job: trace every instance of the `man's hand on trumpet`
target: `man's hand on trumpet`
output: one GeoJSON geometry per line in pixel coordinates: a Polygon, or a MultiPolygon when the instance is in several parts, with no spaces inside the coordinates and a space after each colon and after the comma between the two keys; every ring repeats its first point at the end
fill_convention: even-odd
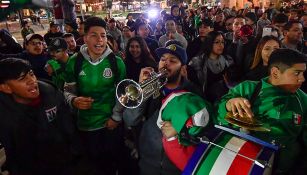
{"type": "Polygon", "coordinates": [[[149,78],[150,78],[150,75],[153,71],[154,73],[154,68],[150,67],[144,67],[146,68],[142,68],[140,74],[139,79],[139,83],[143,82],[144,81],[149,78]]]}

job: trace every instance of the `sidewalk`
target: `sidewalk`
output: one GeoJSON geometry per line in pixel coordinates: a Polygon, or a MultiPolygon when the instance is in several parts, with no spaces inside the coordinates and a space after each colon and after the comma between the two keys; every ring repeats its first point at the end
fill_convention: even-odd
{"type": "MultiPolygon", "coordinates": [[[[18,42],[18,43],[22,45],[23,41],[23,39],[21,35],[21,29],[20,25],[18,21],[8,21],[9,32],[15,37],[18,42]]],[[[29,22],[31,27],[34,31],[34,32],[39,34],[43,36],[44,35],[46,34],[49,28],[49,24],[47,19],[41,19],[41,23],[43,24],[44,28],[44,30],[41,26],[37,25],[33,25],[32,22],[29,22]]],[[[0,22],[0,28],[8,29],[7,28],[5,22],[0,22]]]]}

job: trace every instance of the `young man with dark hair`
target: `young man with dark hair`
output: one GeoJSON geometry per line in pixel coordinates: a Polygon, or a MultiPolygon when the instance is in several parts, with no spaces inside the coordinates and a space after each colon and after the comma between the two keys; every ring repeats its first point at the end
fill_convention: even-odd
{"type": "Polygon", "coordinates": [[[56,38],[51,41],[49,46],[48,47],[49,54],[54,58],[50,60],[49,59],[45,67],[47,72],[48,72],[48,75],[52,77],[52,80],[55,85],[60,89],[63,90],[65,80],[64,79],[64,74],[66,66],[67,63],[69,59],[68,48],[66,41],[62,38],[56,38]]]}
{"type": "Polygon", "coordinates": [[[279,35],[280,36],[279,39],[282,40],[283,38],[283,34],[284,26],[288,23],[289,19],[288,21],[288,16],[283,13],[278,13],[280,14],[276,14],[273,18],[272,21],[272,25],[276,28],[278,29],[279,35]]]}
{"type": "Polygon", "coordinates": [[[116,41],[118,43],[120,43],[120,40],[122,36],[122,32],[118,29],[116,22],[117,21],[113,18],[111,18],[108,22],[108,28],[107,33],[111,35],[116,41]]]}
{"type": "Polygon", "coordinates": [[[158,47],[158,42],[150,37],[150,27],[147,23],[141,22],[140,23],[136,23],[135,29],[136,33],[135,34],[143,38],[145,41],[150,51],[150,52],[155,59],[157,61],[158,61],[158,57],[156,56],[155,51],[159,46],[158,47]]]}
{"type": "Polygon", "coordinates": [[[174,18],[170,17],[165,21],[165,26],[166,34],[162,35],[159,39],[159,47],[165,47],[166,42],[170,40],[176,40],[180,42],[182,46],[186,49],[188,44],[186,39],[176,31],[176,24],[174,18]]]}
{"type": "Polygon", "coordinates": [[[205,37],[209,34],[208,33],[214,30],[213,25],[213,21],[210,19],[203,19],[196,24],[198,35],[192,42],[188,43],[187,49],[188,61],[188,62],[194,57],[199,55],[203,52],[203,48],[206,47],[204,44],[205,37]]]}
{"type": "Polygon", "coordinates": [[[244,17],[240,15],[234,17],[232,32],[229,32],[225,34],[225,38],[228,43],[237,42],[239,38],[239,34],[240,30],[241,27],[246,24],[246,21],[244,17]]]}
{"type": "Polygon", "coordinates": [[[80,36],[79,32],[77,30],[78,28],[78,24],[74,21],[67,21],[66,20],[65,25],[64,29],[65,27],[65,32],[67,33],[71,33],[75,36],[74,37],[76,41],[80,36]]]}
{"type": "Polygon", "coordinates": [[[135,23],[134,19],[133,21],[133,16],[131,14],[127,16],[127,20],[128,19],[126,23],[126,25],[130,27],[131,29],[135,23]]]}
{"type": "Polygon", "coordinates": [[[44,39],[47,45],[49,46],[50,43],[52,39],[56,38],[57,37],[61,37],[63,34],[60,29],[60,28],[59,24],[57,24],[54,22],[50,22],[49,27],[50,25],[49,31],[44,35],[44,39]]]}
{"type": "Polygon", "coordinates": [[[306,53],[307,49],[306,51],[305,43],[302,43],[303,39],[303,27],[300,21],[289,21],[284,27],[284,32],[283,30],[284,35],[284,39],[282,41],[282,47],[284,48],[288,48],[292,49],[297,50],[303,53],[306,53]]]}
{"type": "Polygon", "coordinates": [[[6,163],[7,170],[13,175],[52,175],[56,174],[63,175],[68,175],[72,174],[71,170],[71,154],[70,149],[73,131],[73,125],[68,106],[66,105],[63,94],[52,85],[47,82],[38,81],[28,62],[24,60],[15,58],[8,58],[0,61],[0,141],[3,145],[5,149],[7,158],[6,163]]]}
{"type": "Polygon", "coordinates": [[[77,45],[76,42],[76,41],[73,34],[71,33],[66,33],[61,37],[63,37],[67,44],[68,48],[68,52],[69,56],[71,56],[76,53],[79,52],[80,48],[81,47],[77,45]]]}
{"type": "Polygon", "coordinates": [[[89,17],[84,23],[84,40],[85,44],[81,46],[80,51],[69,59],[66,67],[65,90],[68,103],[77,111],[77,125],[80,132],[80,137],[85,150],[85,154],[93,167],[91,168],[94,174],[106,174],[111,175],[115,174],[118,167],[118,163],[122,149],[120,127],[118,127],[121,121],[123,109],[116,99],[115,94],[116,83],[122,80],[126,75],[125,65],[120,57],[116,57],[107,44],[106,22],[100,18],[96,17],[89,17]]]}
{"type": "Polygon", "coordinates": [[[225,34],[225,42],[226,40],[224,51],[228,55],[233,59],[235,63],[244,75],[250,66],[252,57],[251,54],[255,52],[256,46],[257,46],[255,37],[253,34],[253,28],[248,25],[244,25],[246,24],[246,20],[243,16],[239,15],[235,17],[233,25],[233,32],[225,34]],[[248,30],[244,30],[246,31],[251,31],[248,35],[244,34],[243,30],[241,28],[243,27],[248,30]]]}
{"type": "Polygon", "coordinates": [[[277,49],[271,54],[268,65],[269,67],[269,77],[263,78],[260,82],[250,81],[246,81],[236,86],[232,89],[223,97],[218,106],[218,116],[219,124],[229,124],[225,119],[227,112],[231,113],[235,116],[245,116],[256,119],[263,123],[271,131],[265,132],[260,132],[254,131],[250,133],[260,139],[279,146],[279,149],[275,156],[276,158],[274,162],[273,174],[290,174],[299,171],[299,167],[306,169],[300,173],[306,172],[307,155],[306,157],[307,141],[307,125],[306,121],[307,111],[307,96],[303,91],[299,89],[305,80],[304,73],[306,70],[306,56],[294,50],[288,49],[277,49]],[[252,96],[256,97],[251,99],[252,96]],[[256,93],[256,96],[252,95],[256,93]]]}

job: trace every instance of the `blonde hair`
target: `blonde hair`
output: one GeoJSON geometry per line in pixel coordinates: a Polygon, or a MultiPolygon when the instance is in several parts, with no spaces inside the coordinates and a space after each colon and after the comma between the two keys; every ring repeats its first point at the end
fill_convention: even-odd
{"type": "Polygon", "coordinates": [[[264,46],[268,41],[272,40],[276,41],[279,45],[281,48],[281,43],[278,38],[274,37],[276,36],[269,35],[268,36],[264,36],[259,42],[256,48],[256,49],[253,61],[251,66],[250,69],[254,69],[257,66],[262,62],[262,51],[264,47],[264,46]]]}

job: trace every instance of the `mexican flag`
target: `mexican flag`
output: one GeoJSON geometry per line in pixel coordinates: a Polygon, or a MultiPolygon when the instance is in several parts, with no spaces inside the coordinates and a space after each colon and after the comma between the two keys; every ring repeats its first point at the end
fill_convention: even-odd
{"type": "Polygon", "coordinates": [[[199,96],[190,92],[182,91],[176,91],[167,96],[162,102],[162,106],[159,112],[157,123],[158,127],[161,128],[163,127],[162,123],[165,121],[169,121],[179,135],[175,138],[168,139],[164,138],[162,139],[163,147],[166,154],[173,163],[181,170],[183,170],[193,153],[196,147],[195,145],[191,144],[189,138],[182,138],[180,133],[184,130],[188,132],[188,135],[196,137],[209,123],[209,113],[211,113],[211,107],[209,103],[208,103],[199,96]]]}
{"type": "Polygon", "coordinates": [[[162,106],[160,109],[158,118],[157,123],[158,127],[161,128],[163,121],[170,121],[177,132],[179,136],[179,142],[182,144],[187,146],[190,145],[190,142],[181,137],[179,133],[182,131],[183,127],[187,127],[190,136],[195,136],[200,133],[203,129],[205,127],[209,124],[210,119],[209,118],[209,114],[213,112],[211,112],[211,105],[207,102],[201,97],[193,93],[185,91],[175,91],[167,96],[162,102],[162,106]]]}

